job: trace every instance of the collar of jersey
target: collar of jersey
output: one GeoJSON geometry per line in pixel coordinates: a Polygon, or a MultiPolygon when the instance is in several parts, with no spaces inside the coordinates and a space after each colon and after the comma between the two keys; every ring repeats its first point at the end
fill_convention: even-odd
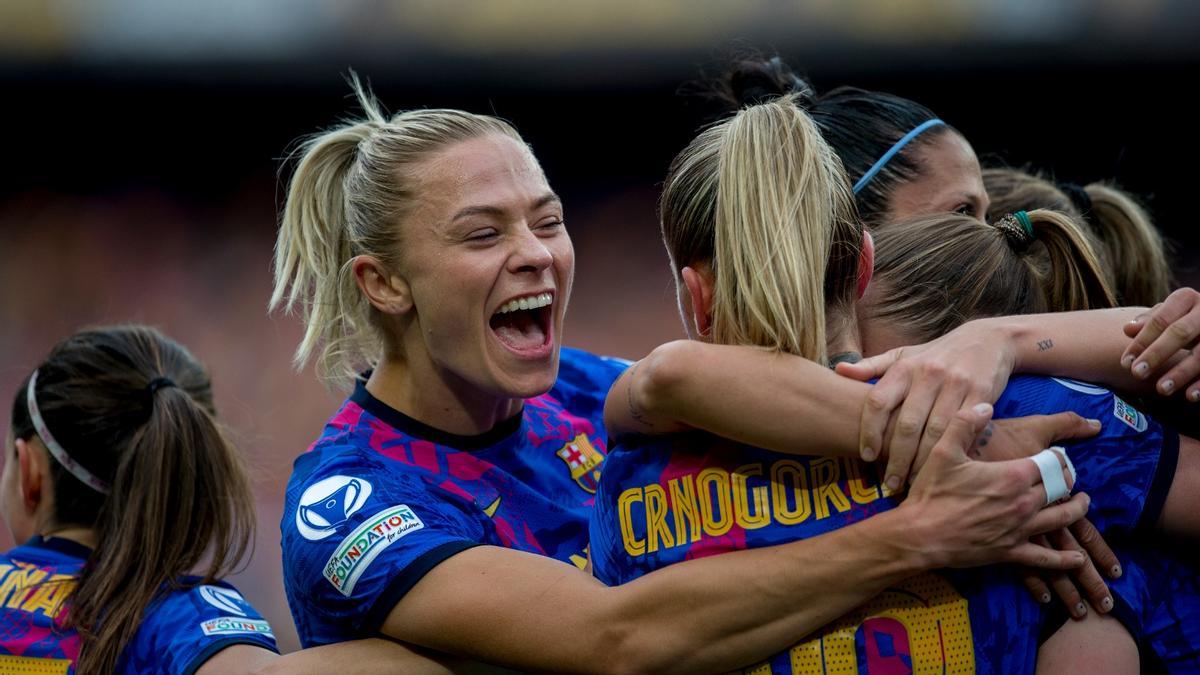
{"type": "Polygon", "coordinates": [[[74,541],[58,537],[44,537],[36,534],[23,545],[27,547],[48,550],[72,557],[87,560],[92,553],[92,549],[74,541]]]}
{"type": "Polygon", "coordinates": [[[438,429],[417,420],[389,406],[372,395],[365,386],[369,372],[356,382],[355,389],[350,399],[369,413],[396,429],[410,436],[461,450],[480,450],[496,444],[514,434],[520,429],[523,418],[523,410],[509,418],[500,422],[487,431],[477,435],[460,435],[438,429]]]}

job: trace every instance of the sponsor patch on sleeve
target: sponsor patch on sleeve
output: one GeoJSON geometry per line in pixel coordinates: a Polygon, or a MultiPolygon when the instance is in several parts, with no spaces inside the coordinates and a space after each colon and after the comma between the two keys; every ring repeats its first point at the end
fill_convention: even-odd
{"type": "Polygon", "coordinates": [[[337,590],[347,597],[352,595],[355,585],[372,561],[393,543],[411,532],[422,529],[424,525],[418,516],[406,505],[398,505],[382,510],[366,520],[340,543],[326,564],[323,575],[337,590]]]}
{"type": "Polygon", "coordinates": [[[1144,432],[1147,428],[1148,424],[1144,415],[1118,397],[1114,396],[1114,416],[1139,433],[1144,432]]]}
{"type": "Polygon", "coordinates": [[[199,625],[205,636],[222,635],[236,635],[247,634],[262,635],[268,637],[275,638],[267,621],[242,617],[233,617],[227,616],[206,620],[199,625]]]}

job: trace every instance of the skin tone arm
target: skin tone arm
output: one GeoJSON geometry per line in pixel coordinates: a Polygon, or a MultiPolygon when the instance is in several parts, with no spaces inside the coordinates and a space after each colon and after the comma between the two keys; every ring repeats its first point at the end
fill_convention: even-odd
{"type": "Polygon", "coordinates": [[[260,648],[247,645],[236,645],[219,652],[198,671],[198,675],[224,675],[242,673],[257,675],[326,675],[332,672],[352,672],[356,675],[462,675],[490,673],[507,673],[511,671],[404,645],[384,639],[367,639],[306,649],[281,656],[260,648]]]}
{"type": "MultiPolygon", "coordinates": [[[[780,452],[841,457],[858,457],[858,429],[844,422],[859,414],[872,386],[838,376],[820,364],[795,356],[749,347],[718,345],[691,340],[681,340],[661,345],[619,377],[606,398],[605,419],[610,438],[629,433],[656,435],[699,429],[743,443],[780,452]]],[[[1056,440],[1092,436],[1096,429],[1074,413],[997,421],[989,431],[991,441],[1011,458],[1036,452],[1056,440]]]]}
{"type": "MultiPolygon", "coordinates": [[[[980,319],[972,321],[925,345],[898,348],[853,364],[838,364],[837,373],[860,380],[880,377],[861,410],[860,445],[865,450],[880,447],[888,440],[888,476],[906,477],[912,465],[934,444],[955,411],[978,402],[996,401],[1013,371],[1078,378],[1123,391],[1154,393],[1153,385],[1121,365],[1121,357],[1130,343],[1121,328],[1146,310],[1136,308],[1115,309],[980,319]]],[[[1156,364],[1157,370],[1173,365],[1187,356],[1176,343],[1171,361],[1156,364]]]]}
{"type": "Polygon", "coordinates": [[[662,671],[671,672],[719,671],[739,667],[782,649],[902,579],[928,569],[1009,560],[1059,568],[1082,566],[1082,554],[1049,550],[1029,543],[1029,535],[1062,527],[1086,512],[1087,496],[1078,494],[1065,504],[1043,509],[1045,494],[1033,463],[1024,460],[990,463],[972,461],[964,452],[991,415],[990,405],[959,414],[900,508],[809,540],[688,561],[661,569],[623,586],[609,588],[574,567],[542,556],[495,547],[475,547],[445,560],[425,576],[389,614],[382,631],[391,637],[435,650],[526,670],[620,672],[662,671]],[[713,593],[714,588],[736,589],[728,594],[713,593]]]}

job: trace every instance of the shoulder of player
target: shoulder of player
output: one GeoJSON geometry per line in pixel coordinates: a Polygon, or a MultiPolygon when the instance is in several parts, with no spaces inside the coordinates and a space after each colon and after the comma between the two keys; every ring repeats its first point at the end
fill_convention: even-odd
{"type": "Polygon", "coordinates": [[[176,586],[166,589],[163,595],[148,607],[143,624],[144,629],[163,630],[165,626],[178,626],[185,629],[197,628],[206,634],[214,634],[217,629],[215,624],[206,631],[201,622],[223,618],[248,624],[238,629],[269,634],[269,627],[259,611],[253,607],[237,588],[226,582],[218,580],[206,584],[201,577],[190,576],[179,579],[176,586]]]}
{"type": "Polygon", "coordinates": [[[594,388],[598,386],[607,389],[615,379],[631,365],[631,361],[617,357],[598,355],[576,348],[563,347],[560,352],[560,363],[559,376],[555,387],[594,388]]]}

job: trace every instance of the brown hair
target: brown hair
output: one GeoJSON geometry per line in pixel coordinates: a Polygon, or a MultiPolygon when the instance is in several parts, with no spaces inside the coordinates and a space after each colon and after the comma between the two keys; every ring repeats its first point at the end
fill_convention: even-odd
{"type": "Polygon", "coordinates": [[[921,342],[931,340],[974,318],[1113,307],[1115,302],[1095,252],[1081,228],[1062,213],[1041,209],[1028,214],[1033,232],[1027,232],[1012,218],[993,225],[959,214],[937,214],[912,219],[876,232],[875,291],[887,300],[863,308],[872,318],[893,322],[904,328],[909,338],[921,342]]]}
{"type": "MultiPolygon", "coordinates": [[[[202,583],[209,583],[233,570],[248,552],[254,529],[253,505],[246,470],[215,420],[210,379],[201,364],[182,346],[149,327],[131,325],[84,330],[60,342],[37,368],[36,403],[47,428],[72,459],[112,487],[106,496],[79,481],[55,460],[50,462],[56,524],[92,527],[98,544],[84,566],[66,612],[66,626],[77,630],[82,640],[76,671],[82,673],[113,672],[122,652],[136,632],[147,606],[209,556],[202,583]],[[166,377],[174,385],[150,387],[150,382],[166,377]]],[[[26,403],[27,377],[12,404],[13,437],[27,440],[36,435],[26,403]]]]}
{"type": "Polygon", "coordinates": [[[1061,186],[1036,173],[1007,168],[991,168],[983,170],[983,180],[991,202],[988,216],[990,220],[1018,210],[1051,209],[1062,212],[1085,224],[1100,257],[1105,272],[1120,304],[1152,306],[1168,295],[1172,285],[1167,246],[1146,212],[1131,196],[1114,185],[1095,181],[1085,186],[1061,186]]]}
{"type": "Polygon", "coordinates": [[[855,273],[863,234],[840,163],[809,116],[789,96],[745,108],[731,118],[700,133],[672,162],[660,202],[663,239],[677,275],[683,267],[701,262],[711,264],[715,277],[712,338],[718,343],[754,345],[796,354],[822,363],[826,359],[826,302],[835,307],[853,301],[855,273]]]}
{"type": "Polygon", "coordinates": [[[299,310],[306,332],[295,354],[295,363],[300,368],[316,354],[318,375],[328,382],[346,383],[379,359],[384,341],[373,308],[358,289],[349,262],[358,255],[371,255],[386,265],[394,265],[399,250],[400,222],[422,196],[413,189],[415,165],[453,143],[496,133],[524,143],[513,127],[499,118],[446,109],[411,110],[388,117],[352,73],[350,82],[366,117],[307,138],[295,153],[299,158],[290,181],[275,250],[275,282],[269,309],[299,310]]]}

